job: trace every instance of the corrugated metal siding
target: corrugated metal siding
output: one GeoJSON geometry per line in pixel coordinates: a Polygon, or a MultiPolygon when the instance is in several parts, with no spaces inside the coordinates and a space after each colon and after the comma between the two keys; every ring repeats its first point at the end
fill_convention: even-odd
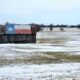
{"type": "Polygon", "coordinates": [[[31,27],[32,33],[32,34],[36,34],[37,30],[37,29],[35,26],[31,27]]]}
{"type": "Polygon", "coordinates": [[[28,34],[2,34],[4,35],[0,35],[0,43],[36,43],[36,35],[28,34]]]}
{"type": "Polygon", "coordinates": [[[4,34],[5,30],[5,25],[0,25],[0,34],[4,34]]]}
{"type": "Polygon", "coordinates": [[[6,27],[6,34],[15,34],[15,28],[14,24],[7,24],[6,27]]]}

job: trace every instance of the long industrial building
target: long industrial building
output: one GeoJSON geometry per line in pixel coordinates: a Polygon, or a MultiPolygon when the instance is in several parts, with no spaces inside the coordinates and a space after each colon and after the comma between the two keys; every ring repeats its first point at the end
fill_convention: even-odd
{"type": "Polygon", "coordinates": [[[26,24],[10,24],[8,23],[4,25],[0,25],[0,43],[36,43],[36,36],[37,30],[36,25],[26,24]]]}

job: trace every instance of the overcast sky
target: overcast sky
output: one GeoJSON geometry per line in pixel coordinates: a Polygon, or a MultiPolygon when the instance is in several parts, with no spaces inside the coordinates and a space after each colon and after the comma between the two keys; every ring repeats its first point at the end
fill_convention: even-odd
{"type": "Polygon", "coordinates": [[[11,23],[32,23],[47,24],[52,24],[50,23],[55,24],[79,24],[80,22],[80,0],[0,0],[0,23],[10,22],[11,23]]]}

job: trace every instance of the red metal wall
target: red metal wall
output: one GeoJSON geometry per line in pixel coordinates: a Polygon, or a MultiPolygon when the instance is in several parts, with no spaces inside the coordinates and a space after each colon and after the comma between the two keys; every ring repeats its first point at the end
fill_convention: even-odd
{"type": "Polygon", "coordinates": [[[21,25],[15,25],[15,30],[16,34],[32,34],[31,27],[32,26],[25,24],[27,25],[23,24],[21,25]]]}
{"type": "Polygon", "coordinates": [[[15,30],[16,34],[32,34],[31,30],[23,29],[17,29],[15,30]]]}

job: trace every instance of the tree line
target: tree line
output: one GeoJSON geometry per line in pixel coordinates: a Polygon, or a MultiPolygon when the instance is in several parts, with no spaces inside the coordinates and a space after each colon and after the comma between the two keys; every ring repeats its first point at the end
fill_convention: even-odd
{"type": "Polygon", "coordinates": [[[30,24],[33,25],[37,27],[37,31],[42,31],[43,29],[43,28],[47,27],[51,30],[50,31],[54,30],[52,29],[55,28],[59,27],[61,31],[64,31],[64,28],[80,28],[80,24],[78,25],[68,25],[60,24],[62,25],[57,24],[57,25],[50,24],[50,25],[38,24],[30,24]]]}
{"type": "Polygon", "coordinates": [[[68,28],[80,28],[80,24],[78,25],[63,25],[65,24],[58,25],[60,24],[55,25],[51,24],[50,25],[38,24],[34,24],[38,27],[55,27],[53,28],[57,27],[61,27],[65,28],[63,27],[68,28]]]}

